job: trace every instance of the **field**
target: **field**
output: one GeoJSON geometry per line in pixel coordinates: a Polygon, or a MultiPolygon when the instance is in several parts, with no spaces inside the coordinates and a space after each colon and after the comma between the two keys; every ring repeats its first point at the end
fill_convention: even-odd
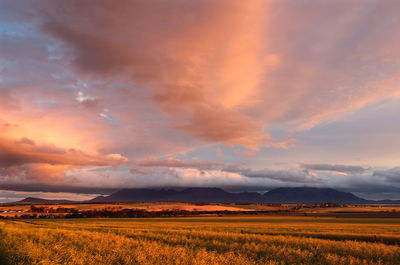
{"type": "MultiPolygon", "coordinates": [[[[198,211],[254,211],[251,204],[247,208],[235,206],[234,204],[198,204],[174,202],[174,203],[163,202],[141,203],[132,203],[113,203],[71,204],[55,204],[47,205],[35,204],[36,207],[41,207],[57,209],[62,207],[67,208],[74,208],[80,211],[95,210],[112,209],[116,210],[121,209],[139,209],[149,211],[175,210],[198,211]]],[[[31,204],[27,204],[4,206],[0,205],[0,216],[11,216],[18,215],[22,213],[31,213],[30,208],[31,204]]],[[[264,206],[262,209],[269,209],[273,210],[277,208],[264,206]]]]}
{"type": "Polygon", "coordinates": [[[400,219],[381,219],[373,218],[365,219],[298,217],[263,217],[207,217],[185,218],[91,219],[34,219],[24,220],[20,219],[0,221],[0,264],[400,264],[400,219]]]}
{"type": "Polygon", "coordinates": [[[188,211],[187,215],[198,215],[202,211],[204,216],[206,211],[208,215],[218,215],[239,212],[255,215],[259,214],[266,215],[306,216],[323,217],[342,217],[363,218],[367,217],[384,218],[400,218],[400,205],[339,205],[335,204],[327,206],[323,204],[250,204],[220,203],[206,204],[200,203],[164,202],[140,203],[131,202],[129,203],[92,203],[62,204],[35,204],[35,208],[42,208],[42,211],[32,211],[32,204],[0,204],[0,219],[5,218],[17,218],[24,216],[35,214],[36,216],[51,215],[54,217],[64,217],[66,213],[65,209],[72,209],[79,212],[92,211],[102,211],[106,210],[116,212],[128,209],[139,210],[149,212],[174,211],[188,211]]]}

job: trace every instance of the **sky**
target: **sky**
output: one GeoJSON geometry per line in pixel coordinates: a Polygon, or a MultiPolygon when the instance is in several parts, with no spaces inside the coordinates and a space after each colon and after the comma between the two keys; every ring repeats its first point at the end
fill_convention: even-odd
{"type": "Polygon", "coordinates": [[[29,195],[46,198],[86,199],[123,188],[160,187],[219,187],[232,191],[265,191],[278,187],[328,187],[350,192],[368,199],[400,199],[400,16],[400,1],[351,1],[227,0],[172,1],[160,0],[138,1],[79,0],[61,1],[42,0],[26,1],[0,0],[0,201],[9,201],[29,195]]]}

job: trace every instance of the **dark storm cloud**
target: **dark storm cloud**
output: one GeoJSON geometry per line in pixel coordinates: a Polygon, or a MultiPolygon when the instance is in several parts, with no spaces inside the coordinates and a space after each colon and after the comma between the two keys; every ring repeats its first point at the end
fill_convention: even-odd
{"type": "Polygon", "coordinates": [[[202,170],[212,169],[216,169],[222,166],[223,166],[223,164],[219,162],[209,161],[188,161],[180,160],[173,158],[168,158],[164,159],[149,159],[143,160],[138,163],[139,166],[146,167],[168,167],[189,168],[194,168],[202,170]]]}
{"type": "Polygon", "coordinates": [[[380,170],[374,171],[373,175],[378,177],[382,177],[391,182],[399,183],[400,181],[400,167],[396,167],[385,170],[380,170]]]}
{"type": "Polygon", "coordinates": [[[235,167],[224,167],[223,171],[241,174],[242,175],[247,178],[262,179],[267,179],[279,181],[283,183],[289,183],[293,184],[304,183],[311,183],[315,184],[320,181],[316,176],[311,174],[307,170],[295,169],[276,170],[268,169],[256,170],[239,168],[235,167]]]}
{"type": "Polygon", "coordinates": [[[303,168],[308,170],[325,171],[335,171],[339,172],[355,174],[359,174],[364,172],[369,169],[360,166],[350,165],[330,164],[308,164],[304,163],[300,165],[302,169],[303,168]]]}

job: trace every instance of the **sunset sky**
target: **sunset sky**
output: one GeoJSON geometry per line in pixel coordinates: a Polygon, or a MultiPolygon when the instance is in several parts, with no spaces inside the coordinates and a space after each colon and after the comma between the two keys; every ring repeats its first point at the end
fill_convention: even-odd
{"type": "Polygon", "coordinates": [[[0,0],[0,202],[11,201],[28,196],[82,200],[128,187],[218,187],[233,191],[264,191],[277,187],[332,187],[371,199],[400,198],[400,1],[339,0],[335,1],[182,0],[116,1],[105,0],[31,1],[0,0]]]}

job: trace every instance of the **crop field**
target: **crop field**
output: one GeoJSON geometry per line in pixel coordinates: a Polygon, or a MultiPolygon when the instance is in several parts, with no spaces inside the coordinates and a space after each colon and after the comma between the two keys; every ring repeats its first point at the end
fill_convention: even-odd
{"type": "Polygon", "coordinates": [[[84,219],[0,220],[0,264],[211,264],[363,264],[400,264],[400,219],[359,219],[337,218],[289,217],[198,217],[192,218],[84,219]]]}
{"type": "Polygon", "coordinates": [[[23,216],[35,214],[38,216],[43,215],[50,214],[54,217],[61,217],[65,215],[67,209],[79,212],[90,211],[102,211],[106,210],[115,212],[129,209],[150,212],[173,211],[189,211],[194,215],[200,211],[209,212],[208,215],[220,215],[222,211],[231,212],[246,212],[255,215],[260,214],[276,215],[280,216],[284,215],[297,216],[330,217],[363,218],[373,217],[378,218],[400,218],[400,205],[336,205],[326,206],[322,204],[305,204],[301,205],[291,204],[258,204],[252,203],[248,204],[222,203],[193,203],[171,202],[159,202],[143,203],[132,202],[128,203],[92,203],[86,204],[82,203],[72,204],[6,204],[0,205],[0,219],[9,218],[19,218],[23,216]],[[32,211],[32,205],[37,209],[42,208],[44,211],[32,211]]]}

